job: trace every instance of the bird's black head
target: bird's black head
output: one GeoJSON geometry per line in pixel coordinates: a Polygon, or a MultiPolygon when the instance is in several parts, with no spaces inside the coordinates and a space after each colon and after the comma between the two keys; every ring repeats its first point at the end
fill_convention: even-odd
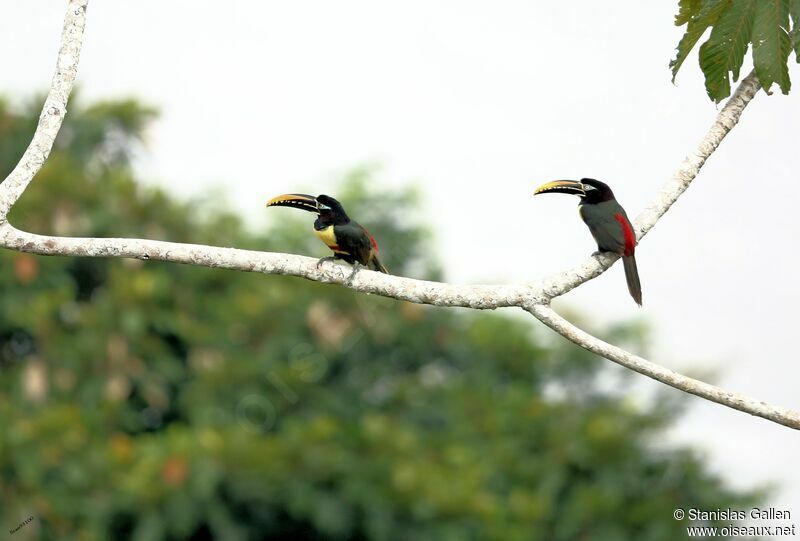
{"type": "Polygon", "coordinates": [[[584,191],[584,195],[582,196],[585,202],[590,203],[598,203],[612,200],[615,198],[612,191],[608,185],[595,179],[588,178],[584,178],[579,182],[583,185],[584,191]]]}
{"type": "Polygon", "coordinates": [[[317,211],[319,215],[319,219],[320,223],[325,224],[342,225],[347,224],[350,220],[343,207],[339,201],[330,196],[322,194],[316,198],[317,204],[317,211]]]}
{"type": "Polygon", "coordinates": [[[535,191],[534,195],[545,193],[566,193],[580,196],[583,203],[595,204],[614,199],[614,195],[609,186],[602,182],[591,178],[584,178],[579,181],[565,180],[553,181],[540,186],[535,191]]]}

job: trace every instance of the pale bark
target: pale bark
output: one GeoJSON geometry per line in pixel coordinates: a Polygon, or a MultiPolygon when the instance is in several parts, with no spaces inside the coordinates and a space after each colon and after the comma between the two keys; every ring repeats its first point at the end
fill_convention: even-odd
{"type": "MultiPolygon", "coordinates": [[[[606,255],[594,256],[577,267],[549,277],[537,283],[520,285],[459,285],[417,280],[362,270],[349,282],[350,269],[334,262],[317,267],[315,259],[297,255],[165,242],[145,239],[75,238],[44,236],[18,230],[7,222],[7,215],[47,158],[66,112],[67,100],[76,76],[88,0],[70,0],[63,30],[56,71],[38,126],[31,143],[17,166],[0,186],[0,246],[19,251],[47,255],[62,255],[82,257],[119,257],[164,261],[261,273],[292,275],[320,282],[340,284],[359,292],[426,304],[487,309],[521,306],[558,333],[581,346],[621,365],[676,388],[726,406],[771,420],[792,428],[800,429],[800,413],[736,394],[679,374],[597,339],[574,326],[553,311],[550,301],[606,271],[618,258],[606,255]]],[[[678,171],[634,222],[638,237],[643,237],[688,187],[706,160],[738,121],[741,113],[760,87],[755,74],[750,74],[742,82],[722,110],[695,152],[685,159],[678,171]]]]}
{"type": "Polygon", "coordinates": [[[4,224],[11,207],[19,198],[35,175],[40,169],[49,155],[66,113],[66,105],[76,77],[78,62],[82,46],[88,0],[70,0],[68,6],[62,33],[55,73],[33,138],[21,160],[0,186],[0,224],[4,224]]]}
{"type": "Polygon", "coordinates": [[[647,360],[601,340],[589,334],[575,326],[555,312],[549,305],[538,304],[528,308],[530,312],[549,327],[566,338],[584,348],[634,371],[680,390],[735,409],[771,420],[796,429],[800,428],[800,413],[739,394],[725,390],[710,384],[688,377],[647,360]]]}

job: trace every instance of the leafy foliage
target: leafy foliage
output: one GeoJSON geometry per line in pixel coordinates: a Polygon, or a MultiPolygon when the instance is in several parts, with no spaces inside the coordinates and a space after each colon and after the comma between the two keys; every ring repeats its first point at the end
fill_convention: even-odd
{"type": "Polygon", "coordinates": [[[784,94],[788,93],[790,85],[787,63],[792,48],[790,34],[786,31],[789,27],[789,0],[763,0],[756,3],[755,18],[753,29],[753,58],[756,72],[763,86],[768,90],[776,82],[784,94]]]}
{"type": "Polygon", "coordinates": [[[749,45],[749,39],[752,34],[755,5],[758,0],[743,0],[733,3],[731,7],[724,11],[713,28],[709,39],[701,46],[699,55],[701,68],[706,75],[706,87],[710,96],[730,96],[730,76],[738,80],[741,67],[749,45]]]}
{"type": "Polygon", "coordinates": [[[709,38],[701,45],[699,55],[700,66],[704,74],[707,93],[712,100],[719,102],[731,94],[731,79],[737,82],[748,47],[752,44],[754,67],[761,83],[767,91],[776,83],[784,94],[788,93],[791,85],[787,63],[794,42],[796,58],[800,63],[800,33],[797,29],[800,16],[800,0],[680,0],[676,26],[686,25],[686,32],[678,44],[676,57],[670,64],[674,78],[693,48],[708,29],[712,28],[709,38]],[[790,10],[792,25],[790,31],[790,10]]]}
{"type": "MultiPolygon", "coordinates": [[[[3,251],[0,262],[0,520],[9,531],[31,514],[35,520],[14,536],[49,540],[268,539],[404,540],[419,539],[673,540],[684,535],[683,524],[671,518],[674,507],[743,508],[760,500],[758,494],[728,490],[691,450],[654,445],[675,415],[679,393],[667,391],[648,406],[627,402],[621,385],[608,393],[608,381],[625,382],[585,351],[531,332],[529,324],[509,317],[430,308],[356,294],[345,289],[287,278],[150,262],[42,257],[3,251]]],[[[139,187],[126,157],[153,112],[131,100],[84,108],[75,102],[50,159],[15,209],[11,220],[27,230],[72,235],[140,236],[324,255],[324,247],[310,234],[310,216],[286,210],[267,231],[250,232],[224,205],[177,202],[160,190],[139,187]]],[[[414,218],[415,195],[403,192],[368,193],[370,172],[361,168],[338,193],[351,213],[373,230],[396,272],[428,277],[438,274],[424,230],[414,218]]],[[[1,170],[9,170],[35,125],[35,109],[20,114],[0,104],[1,170]]],[[[614,340],[643,340],[633,329],[616,328],[614,340]]]]}
{"type": "Polygon", "coordinates": [[[793,42],[796,59],[799,64],[800,62],[800,31],[797,30],[800,28],[800,0],[791,0],[790,7],[790,14],[792,19],[793,37],[793,42]]]}
{"type": "Polygon", "coordinates": [[[683,9],[683,14],[676,15],[676,24],[683,25],[682,21],[686,21],[687,27],[686,32],[678,44],[676,57],[670,64],[673,74],[673,81],[683,63],[697,42],[708,28],[714,24],[728,5],[729,0],[701,0],[701,2],[692,2],[690,6],[683,9]]]}
{"type": "Polygon", "coordinates": [[[675,23],[677,26],[681,26],[689,22],[692,18],[692,17],[698,13],[702,5],[702,0],[679,0],[679,11],[675,18],[675,23]]]}

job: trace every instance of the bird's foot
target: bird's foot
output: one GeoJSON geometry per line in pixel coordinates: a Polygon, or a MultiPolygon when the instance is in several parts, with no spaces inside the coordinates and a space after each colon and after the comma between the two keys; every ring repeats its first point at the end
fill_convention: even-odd
{"type": "Polygon", "coordinates": [[[613,253],[612,251],[600,250],[596,250],[590,255],[593,257],[611,253],[613,253]]]}
{"type": "Polygon", "coordinates": [[[336,258],[333,256],[327,256],[319,259],[316,264],[316,268],[319,269],[321,266],[323,262],[334,261],[336,258]]]}
{"type": "Polygon", "coordinates": [[[347,279],[346,282],[348,285],[352,283],[360,268],[360,264],[356,261],[353,265],[353,269],[351,273],[347,279]]]}

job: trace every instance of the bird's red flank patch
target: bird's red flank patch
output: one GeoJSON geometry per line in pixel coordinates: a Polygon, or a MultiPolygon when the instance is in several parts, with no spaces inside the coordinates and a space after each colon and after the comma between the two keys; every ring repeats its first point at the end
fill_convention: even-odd
{"type": "Polygon", "coordinates": [[[365,227],[361,226],[363,231],[364,231],[370,240],[374,251],[379,253],[379,249],[376,241],[372,234],[368,231],[365,227]]]}
{"type": "Polygon", "coordinates": [[[634,255],[636,243],[636,239],[635,234],[629,222],[623,214],[617,213],[614,217],[621,226],[623,232],[625,245],[624,256],[630,256],[634,255]]]}

